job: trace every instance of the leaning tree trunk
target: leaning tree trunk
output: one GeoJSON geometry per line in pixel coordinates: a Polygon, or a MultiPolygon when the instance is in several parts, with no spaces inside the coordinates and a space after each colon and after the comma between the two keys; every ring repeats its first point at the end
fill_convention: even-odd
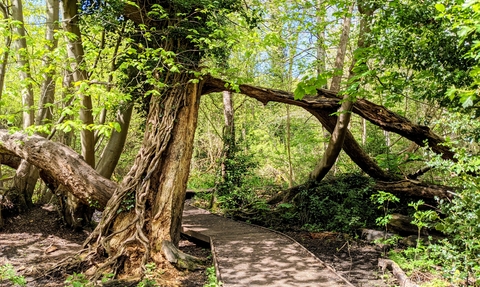
{"type": "Polygon", "coordinates": [[[193,143],[199,106],[200,92],[199,84],[189,83],[190,76],[185,73],[172,75],[172,86],[160,96],[152,96],[148,115],[143,143],[132,168],[113,195],[106,208],[102,220],[87,241],[96,250],[104,250],[108,258],[96,268],[95,274],[99,275],[107,270],[127,273],[131,276],[141,276],[142,266],[149,262],[161,263],[167,260],[175,262],[175,258],[168,255],[178,253],[175,247],[179,242],[183,205],[193,148],[193,143]]]}

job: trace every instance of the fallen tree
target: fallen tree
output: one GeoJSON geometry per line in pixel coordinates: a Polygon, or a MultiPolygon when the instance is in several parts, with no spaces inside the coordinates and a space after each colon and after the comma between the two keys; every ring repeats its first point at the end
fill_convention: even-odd
{"type": "MultiPolygon", "coordinates": [[[[387,131],[390,131],[400,135],[416,143],[420,146],[425,146],[425,141],[435,153],[441,154],[443,159],[454,160],[454,153],[446,146],[441,144],[445,142],[441,137],[432,132],[429,127],[415,124],[403,117],[381,106],[364,99],[357,99],[353,105],[353,112],[364,118],[373,124],[378,126],[387,131]]],[[[279,102],[302,107],[310,111],[336,111],[340,106],[341,99],[337,97],[336,93],[323,89],[317,89],[317,96],[306,96],[302,99],[296,101],[292,93],[274,89],[264,88],[244,84],[238,86],[239,92],[250,97],[257,99],[265,105],[269,102],[279,102]]],[[[220,92],[227,89],[236,92],[226,81],[217,78],[207,77],[202,93],[207,94],[213,92],[220,92]]]]}
{"type": "Polygon", "coordinates": [[[86,163],[80,155],[70,148],[60,143],[54,142],[37,135],[28,136],[19,132],[12,134],[7,130],[0,130],[0,153],[2,153],[2,158],[10,158],[9,163],[18,162],[12,158],[20,158],[41,169],[42,178],[51,186],[60,184],[64,186],[66,191],[73,194],[85,204],[92,205],[101,210],[105,207],[117,185],[113,182],[100,176],[97,172],[86,163]]]}

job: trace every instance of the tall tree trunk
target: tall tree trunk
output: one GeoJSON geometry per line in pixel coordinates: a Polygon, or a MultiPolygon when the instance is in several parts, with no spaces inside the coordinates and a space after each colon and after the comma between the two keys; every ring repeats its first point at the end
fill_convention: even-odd
{"type": "MultiPolygon", "coordinates": [[[[0,65],[0,103],[3,95],[4,84],[6,73],[6,69],[8,62],[10,49],[12,40],[10,35],[6,32],[5,41],[5,48],[1,56],[0,65]]],[[[7,21],[10,17],[8,9],[3,3],[0,3],[0,9],[2,13],[3,19],[7,21]]],[[[2,210],[1,210],[3,197],[0,201],[0,229],[3,225],[2,210]]],[[[2,162],[0,159],[0,178],[2,178],[2,162]]],[[[3,181],[0,181],[0,189],[1,191],[4,187],[3,181]]]]}
{"type": "Polygon", "coordinates": [[[168,255],[177,252],[175,246],[179,243],[182,211],[193,148],[193,143],[197,120],[201,87],[197,84],[189,82],[190,76],[185,73],[170,75],[173,85],[160,96],[151,96],[149,114],[147,120],[144,140],[133,166],[113,195],[106,208],[102,220],[87,241],[93,244],[99,243],[97,250],[104,249],[108,257],[104,263],[98,266],[95,274],[99,275],[124,259],[123,270],[131,276],[140,276],[142,266],[151,261],[160,263],[166,260],[176,261],[168,255]],[[125,204],[125,200],[134,200],[135,204],[130,210],[125,204]]]}
{"type": "MultiPolygon", "coordinates": [[[[45,37],[46,43],[45,48],[48,52],[43,56],[42,63],[43,67],[48,69],[43,76],[43,82],[41,88],[41,92],[39,104],[39,108],[36,120],[36,125],[51,124],[53,117],[53,113],[51,105],[54,103],[55,88],[55,81],[53,78],[57,70],[52,65],[53,60],[51,55],[56,48],[59,40],[55,36],[55,32],[58,28],[59,14],[59,0],[46,0],[46,13],[47,17],[46,22],[46,32],[45,37]]],[[[40,134],[45,137],[46,133],[40,134]]]]}
{"type": "MultiPolygon", "coordinates": [[[[66,32],[71,33],[70,37],[66,37],[68,54],[72,61],[71,65],[74,81],[78,83],[85,82],[87,79],[87,73],[85,69],[85,64],[84,53],[81,34],[78,19],[79,15],[77,14],[78,8],[76,0],[63,0],[63,18],[64,28],[66,32]]],[[[92,101],[90,96],[80,93],[81,101],[80,118],[85,127],[81,131],[82,155],[87,163],[93,167],[95,166],[95,149],[94,132],[89,128],[93,124],[92,105],[92,101]]]]}
{"type": "Polygon", "coordinates": [[[290,111],[290,107],[288,104],[286,107],[287,116],[286,129],[286,144],[288,163],[288,184],[290,189],[293,185],[293,180],[294,182],[293,175],[293,168],[291,152],[291,126],[290,111]]]}
{"type": "MultiPolygon", "coordinates": [[[[328,146],[320,161],[319,161],[310,175],[310,179],[316,181],[321,181],[327,174],[335,163],[342,148],[348,128],[351,116],[351,112],[353,105],[349,95],[345,95],[343,98],[343,102],[338,112],[339,114],[337,123],[330,138],[328,146]]],[[[332,80],[330,89],[334,92],[339,92],[343,71],[346,49],[349,37],[351,22],[351,14],[353,10],[353,5],[351,5],[347,14],[344,19],[343,27],[335,63],[335,74],[332,80]]]]}
{"type": "Polygon", "coordinates": [[[229,182],[228,174],[231,173],[233,168],[235,168],[230,162],[233,158],[235,150],[235,137],[234,114],[232,93],[228,91],[225,91],[222,93],[223,97],[224,116],[223,139],[223,151],[221,168],[222,182],[229,182]]]}
{"type": "Polygon", "coordinates": [[[344,64],[345,62],[346,50],[349,38],[351,22],[352,14],[354,5],[350,5],[348,12],[348,14],[344,16],[343,23],[342,33],[340,38],[340,42],[338,47],[335,62],[334,71],[334,75],[331,82],[330,90],[337,93],[340,91],[341,83],[343,75],[344,64]]]}
{"type": "MultiPolygon", "coordinates": [[[[17,61],[20,69],[19,76],[22,88],[21,93],[22,97],[23,115],[23,128],[25,129],[34,124],[34,97],[30,67],[30,63],[28,54],[25,29],[24,24],[22,0],[12,0],[12,19],[18,22],[14,26],[14,31],[17,36],[15,42],[15,46],[17,50],[17,61]]],[[[27,210],[33,205],[32,198],[38,176],[38,170],[33,166],[24,160],[18,168],[14,177],[14,183],[12,189],[8,194],[9,198],[15,207],[15,211],[21,212],[27,210]]]]}
{"type": "MultiPolygon", "coordinates": [[[[53,117],[53,110],[52,106],[54,102],[55,90],[55,81],[53,78],[56,72],[56,70],[53,64],[52,55],[55,49],[57,48],[58,40],[55,36],[55,30],[58,30],[59,12],[59,0],[46,0],[46,17],[45,49],[47,52],[43,57],[42,64],[46,71],[43,75],[43,81],[40,92],[40,98],[38,108],[38,112],[34,123],[38,126],[45,124],[51,126],[53,117]]],[[[46,187],[39,195],[39,201],[48,202],[53,195],[46,187]]],[[[49,132],[43,131],[37,133],[42,136],[47,137],[49,132]]],[[[37,181],[39,174],[37,170],[32,176],[36,176],[35,181],[37,181]]]]}
{"type": "MultiPolygon", "coordinates": [[[[63,29],[70,34],[66,39],[67,43],[67,49],[68,55],[71,60],[71,68],[74,82],[81,84],[85,82],[88,78],[85,65],[86,65],[84,54],[82,38],[79,25],[78,16],[78,2],[75,0],[62,0],[63,16],[63,29]]],[[[92,110],[93,106],[91,97],[81,92],[79,95],[81,99],[80,118],[84,126],[80,132],[82,155],[84,159],[90,166],[95,167],[95,144],[94,133],[91,127],[94,124],[92,110]]],[[[71,195],[67,195],[67,200],[63,212],[65,219],[68,224],[77,227],[90,223],[90,219],[93,214],[94,208],[90,208],[71,195]]]]}
{"type": "Polygon", "coordinates": [[[324,23],[325,21],[326,9],[324,0],[317,0],[316,7],[316,17],[317,41],[316,45],[317,61],[317,74],[320,75],[326,71],[326,61],[325,40],[325,33],[326,29],[324,29],[325,25],[324,23]]]}
{"type": "Polygon", "coordinates": [[[34,97],[32,84],[32,80],[28,55],[26,39],[23,16],[22,0],[12,0],[12,19],[18,22],[14,26],[14,31],[17,35],[17,39],[15,41],[15,46],[17,50],[17,59],[20,70],[20,79],[22,87],[22,102],[24,111],[23,112],[23,128],[26,128],[34,124],[34,97]]]}
{"type": "MultiPolygon", "coordinates": [[[[8,62],[12,40],[11,34],[12,32],[11,24],[7,26],[11,30],[6,33],[5,34],[5,46],[2,54],[2,58],[0,64],[0,101],[1,101],[3,94],[4,84],[6,73],[6,69],[8,62]]],[[[2,13],[3,18],[7,21],[10,19],[9,11],[7,6],[2,3],[0,3],[0,9],[2,13]]]]}

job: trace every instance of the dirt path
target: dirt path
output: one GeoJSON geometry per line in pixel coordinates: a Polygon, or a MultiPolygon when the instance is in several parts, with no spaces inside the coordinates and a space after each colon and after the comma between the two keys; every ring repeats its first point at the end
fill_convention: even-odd
{"type": "Polygon", "coordinates": [[[206,241],[210,240],[219,278],[223,283],[225,287],[232,286],[323,286],[327,287],[344,286],[354,286],[347,281],[298,243],[285,235],[271,231],[267,229],[235,221],[218,216],[201,209],[186,205],[183,217],[183,230],[186,234],[206,241]]]}
{"type": "MultiPolygon", "coordinates": [[[[35,207],[27,213],[6,220],[6,225],[0,232],[0,266],[8,263],[12,265],[18,274],[27,278],[27,287],[63,287],[67,274],[58,278],[41,278],[37,280],[44,272],[62,260],[77,253],[80,249],[83,242],[89,234],[85,231],[76,232],[64,226],[53,206],[47,205],[35,207]]],[[[176,276],[170,280],[168,286],[201,287],[208,281],[204,269],[193,272],[178,272],[176,276]]],[[[207,258],[210,254],[210,250],[187,240],[181,240],[180,249],[186,253],[199,257],[207,258]]],[[[8,282],[0,282],[0,286],[10,286],[8,282]]]]}

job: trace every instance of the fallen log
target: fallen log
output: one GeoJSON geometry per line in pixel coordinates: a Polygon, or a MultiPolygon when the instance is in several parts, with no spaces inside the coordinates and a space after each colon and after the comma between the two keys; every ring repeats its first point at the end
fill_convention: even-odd
{"type": "Polygon", "coordinates": [[[424,198],[445,198],[452,199],[456,194],[453,188],[439,185],[429,184],[424,183],[419,181],[407,180],[403,180],[399,181],[391,182],[380,181],[376,181],[374,188],[380,190],[396,194],[401,194],[424,198]]]}
{"type": "MultiPolygon", "coordinates": [[[[383,181],[377,181],[373,187],[374,189],[389,192],[398,195],[407,195],[420,198],[428,198],[430,199],[436,197],[450,199],[455,196],[454,189],[449,187],[408,180],[402,180],[400,181],[393,181],[389,182],[383,181]]],[[[316,186],[317,183],[313,182],[308,182],[308,183],[296,186],[279,192],[267,201],[268,204],[276,204],[282,202],[290,202],[297,194],[306,189],[309,189],[316,186]]]]}
{"type": "Polygon", "coordinates": [[[378,261],[378,266],[382,268],[382,270],[389,269],[397,279],[399,282],[400,287],[417,287],[419,286],[412,281],[411,281],[405,273],[398,265],[398,264],[391,260],[387,259],[379,258],[378,261]]]}
{"type": "Polygon", "coordinates": [[[84,203],[95,207],[100,210],[104,208],[117,186],[118,185],[114,182],[104,178],[100,175],[83,160],[81,156],[69,147],[57,142],[50,141],[40,136],[34,135],[30,136],[20,133],[16,133],[12,134],[7,130],[0,129],[0,153],[4,155],[16,156],[23,159],[42,170],[42,177],[46,178],[48,182],[55,182],[64,186],[66,191],[73,194],[84,203]]]}

